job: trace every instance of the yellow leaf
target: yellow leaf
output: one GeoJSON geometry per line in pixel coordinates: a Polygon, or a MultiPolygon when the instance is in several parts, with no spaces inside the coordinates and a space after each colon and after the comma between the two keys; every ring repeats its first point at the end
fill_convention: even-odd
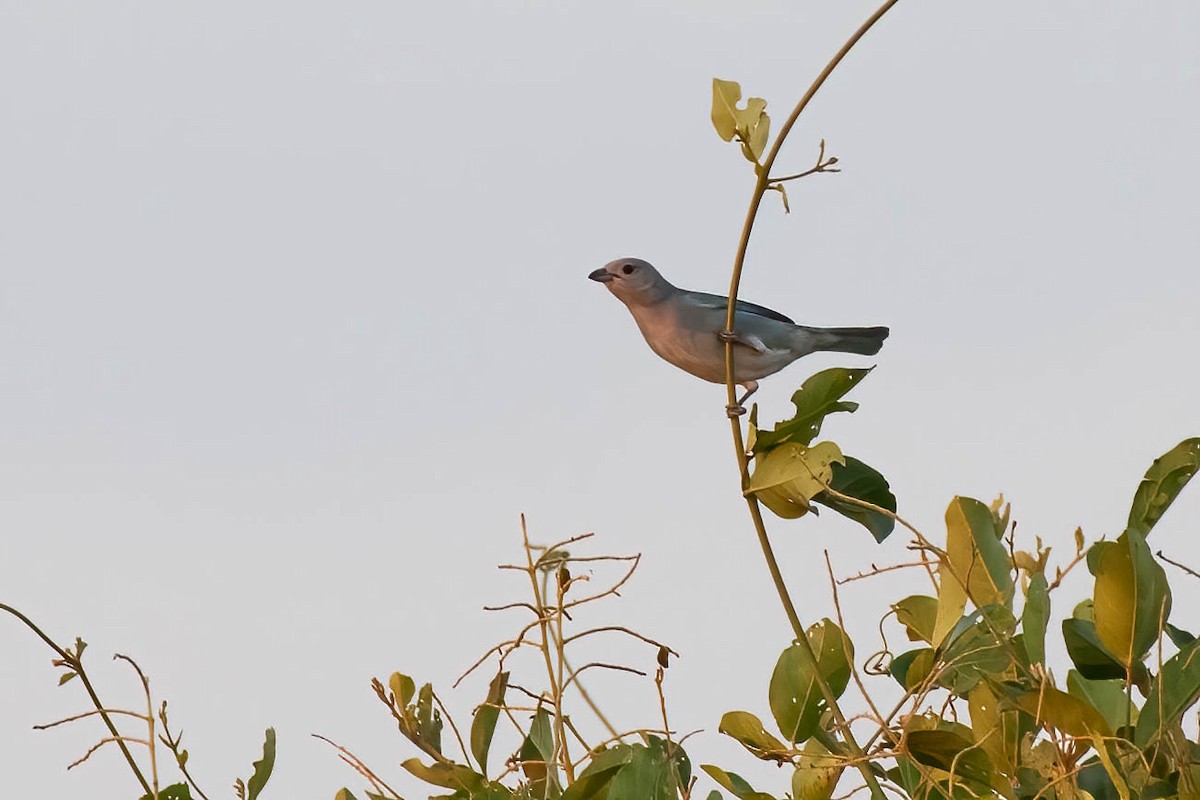
{"type": "Polygon", "coordinates": [[[810,500],[827,486],[832,478],[832,462],[844,463],[844,457],[837,445],[831,442],[822,442],[808,447],[795,443],[786,443],[756,457],[754,470],[746,490],[754,495],[774,513],[784,518],[798,518],[808,512],[810,500]]]}
{"type": "Polygon", "coordinates": [[[736,133],[738,116],[737,105],[741,97],[741,86],[736,82],[713,78],[713,97],[711,117],[714,127],[721,138],[725,141],[731,141],[736,133]]]}

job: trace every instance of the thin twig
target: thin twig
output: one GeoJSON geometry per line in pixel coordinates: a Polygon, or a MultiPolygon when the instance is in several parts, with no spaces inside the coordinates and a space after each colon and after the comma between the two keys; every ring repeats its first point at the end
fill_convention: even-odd
{"type": "MultiPolygon", "coordinates": [[[[834,576],[828,551],[824,550],[824,557],[830,582],[831,590],[840,633],[843,639],[843,648],[849,653],[853,652],[849,638],[845,632],[845,625],[841,608],[838,590],[838,582],[834,576]]],[[[853,657],[849,661],[852,676],[861,693],[874,715],[874,719],[879,725],[883,725],[883,718],[865,687],[853,657]]]]}
{"type": "Polygon", "coordinates": [[[24,614],[8,605],[0,603],[0,611],[6,611],[17,618],[46,644],[59,655],[69,668],[77,674],[88,695],[122,753],[128,765],[145,792],[150,793],[151,787],[121,736],[116,726],[100,699],[83,667],[80,654],[72,654],[57,644],[24,614]]]}
{"type": "MultiPolygon", "coordinates": [[[[68,723],[79,720],[102,713],[101,710],[92,710],[54,721],[49,723],[36,724],[31,727],[35,730],[47,730],[68,723]]],[[[140,720],[145,721],[145,716],[136,712],[123,709],[104,709],[103,712],[109,714],[130,716],[140,720]]]]}
{"type": "Polygon", "coordinates": [[[909,562],[881,567],[872,566],[870,570],[862,571],[852,576],[840,579],[836,579],[836,584],[840,586],[856,581],[873,577],[885,573],[908,568],[921,567],[928,567],[929,562],[923,558],[921,561],[909,562]]]}
{"type": "Polygon", "coordinates": [[[178,736],[173,736],[170,731],[167,710],[167,703],[164,699],[160,707],[159,718],[163,728],[163,732],[159,738],[175,757],[177,766],[187,782],[202,800],[210,800],[189,773],[186,764],[187,759],[181,752],[181,745],[183,734],[182,729],[178,736]]]}
{"type": "Polygon", "coordinates": [[[471,765],[471,760],[463,740],[452,717],[436,693],[431,688],[431,694],[438,707],[441,711],[443,718],[448,721],[463,754],[465,763],[471,765]]]}
{"type": "Polygon", "coordinates": [[[69,770],[83,763],[95,752],[106,744],[111,743],[121,744],[124,742],[131,742],[136,744],[149,745],[149,743],[144,740],[133,737],[106,737],[88,749],[85,754],[67,766],[68,771],[69,770]]]}
{"type": "Polygon", "coordinates": [[[129,664],[138,676],[142,685],[147,708],[145,719],[148,728],[147,745],[149,753],[152,790],[152,797],[157,798],[159,791],[159,785],[157,765],[157,741],[155,731],[155,721],[152,697],[148,678],[138,664],[129,656],[118,653],[113,656],[114,660],[122,660],[129,664]]]}
{"type": "Polygon", "coordinates": [[[825,158],[825,141],[822,139],[819,146],[819,152],[816,165],[802,172],[787,176],[769,179],[770,184],[779,184],[809,176],[810,175],[820,173],[839,173],[841,170],[832,166],[838,163],[837,157],[830,157],[827,161],[825,158]]]}
{"type": "Polygon", "coordinates": [[[1160,550],[1155,553],[1162,560],[1182,570],[1193,577],[1200,578],[1200,573],[1185,565],[1169,558],[1164,555],[1162,550],[1160,550]]]}
{"type": "MultiPolygon", "coordinates": [[[[568,782],[574,782],[574,773],[570,761],[564,726],[562,724],[562,698],[563,688],[561,674],[556,674],[549,648],[549,622],[543,615],[537,622],[542,635],[542,645],[540,649],[543,655],[550,689],[551,699],[554,707],[555,739],[555,747],[554,760],[558,760],[561,752],[561,760],[564,764],[568,782]]],[[[525,516],[521,514],[522,537],[528,565],[528,573],[535,602],[538,607],[545,607],[545,600],[542,596],[536,575],[536,570],[529,541],[525,516]]]]}
{"type": "MultiPolygon", "coordinates": [[[[617,736],[618,732],[587,691],[582,681],[576,680],[573,684],[575,689],[611,736],[617,736]]],[[[569,672],[575,671],[564,654],[564,668],[569,672]]]]}
{"type": "Polygon", "coordinates": [[[568,603],[563,606],[563,610],[568,610],[584,604],[593,602],[608,596],[620,596],[619,590],[624,584],[630,580],[640,563],[641,554],[639,553],[632,557],[632,562],[624,575],[612,586],[606,590],[590,596],[568,603]]]}
{"type": "Polygon", "coordinates": [[[648,674],[643,671],[635,668],[622,665],[612,664],[601,662],[591,662],[574,671],[566,681],[563,687],[564,689],[576,680],[577,676],[589,668],[600,668],[631,673],[644,677],[648,674]]]}
{"type": "Polygon", "coordinates": [[[344,761],[352,767],[371,783],[377,794],[384,790],[390,793],[396,800],[400,800],[400,795],[385,782],[381,779],[363,762],[349,750],[330,739],[319,734],[311,734],[314,738],[323,741],[336,749],[344,761]]]}
{"type": "Polygon", "coordinates": [[[509,610],[515,608],[524,608],[529,610],[537,616],[541,616],[541,611],[532,604],[525,602],[515,602],[497,606],[483,606],[483,610],[488,611],[498,611],[509,610]]]}
{"type": "Polygon", "coordinates": [[[612,625],[614,626],[602,626],[586,630],[568,637],[563,642],[564,645],[589,635],[602,632],[611,631],[621,632],[659,648],[665,649],[677,658],[680,656],[677,652],[668,646],[662,643],[638,633],[626,627],[612,625]]]}

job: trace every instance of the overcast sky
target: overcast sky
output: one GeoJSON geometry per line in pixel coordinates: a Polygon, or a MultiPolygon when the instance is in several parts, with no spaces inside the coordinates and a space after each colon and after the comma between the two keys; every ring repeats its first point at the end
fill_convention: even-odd
{"type": "MultiPolygon", "coordinates": [[[[455,693],[448,684],[521,617],[485,615],[482,604],[522,599],[520,580],[493,565],[519,559],[519,513],[541,543],[595,530],[589,552],[644,553],[641,571],[622,599],[593,617],[633,625],[681,651],[666,683],[674,728],[708,730],[689,744],[696,762],[717,761],[782,794],[787,776],[762,770],[714,732],[721,712],[741,707],[767,716],[766,679],[791,634],[772,591],[739,493],[722,389],[676,371],[646,349],[625,309],[586,274],[616,256],[647,257],[678,285],[723,293],[754,176],[734,146],[719,141],[708,119],[713,76],[740,81],[780,122],[821,66],[873,7],[865,2],[401,2],[0,3],[0,601],[20,607],[62,643],[82,634],[100,692],[112,705],[140,703],[132,677],[108,656],[135,655],[187,734],[192,768],[214,799],[250,767],[268,724],[280,731],[277,773],[264,798],[324,798],[360,782],[312,732],[350,745],[411,798],[425,795],[397,764],[415,754],[370,694],[368,678],[401,669],[438,686],[464,726],[488,676],[455,693]]],[[[821,136],[846,171],[792,184],[790,217],[768,196],[748,261],[742,295],[812,325],[891,325],[893,334],[877,359],[813,356],[766,382],[759,396],[764,421],[787,415],[789,395],[808,373],[832,364],[879,364],[854,395],[863,408],[829,422],[824,433],[889,476],[903,514],[937,536],[951,496],[1007,494],[1027,543],[1036,533],[1065,557],[1077,524],[1091,537],[1120,532],[1136,483],[1153,458],[1200,429],[1196,343],[1200,335],[1200,57],[1200,6],[1190,0],[972,3],[901,2],[844,63],[795,130],[779,164],[790,172],[810,167],[821,136]]],[[[48,650],[13,620],[0,621],[0,793],[7,797],[137,797],[136,787],[111,748],[69,773],[64,768],[100,736],[96,723],[36,734],[30,726],[88,708],[77,681],[58,689],[48,650]]],[[[907,559],[900,535],[879,548],[863,530],[830,515],[771,526],[806,622],[833,613],[819,552],[828,549],[839,574],[907,559]]],[[[879,647],[875,621],[915,584],[902,577],[848,588],[843,600],[862,657],[879,647]]],[[[622,726],[655,725],[657,708],[650,682],[620,675],[593,683],[622,726]]],[[[1193,487],[1164,518],[1151,544],[1196,565],[1200,490],[1193,487]]],[[[1173,571],[1180,625],[1195,628],[1196,581],[1173,571]]],[[[1061,615],[1091,590],[1082,574],[1055,599],[1061,615]]],[[[651,670],[653,653],[609,643],[607,654],[651,670]]]]}

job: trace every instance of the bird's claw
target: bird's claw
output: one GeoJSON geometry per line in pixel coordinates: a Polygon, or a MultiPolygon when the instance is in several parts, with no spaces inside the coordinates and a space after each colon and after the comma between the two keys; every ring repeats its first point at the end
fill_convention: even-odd
{"type": "Polygon", "coordinates": [[[726,409],[727,415],[730,419],[734,419],[738,418],[746,413],[744,406],[739,403],[736,403],[727,405],[726,409]]]}
{"type": "Polygon", "coordinates": [[[721,330],[716,333],[717,337],[723,342],[729,343],[730,342],[736,342],[738,337],[736,333],[732,331],[721,330]]]}

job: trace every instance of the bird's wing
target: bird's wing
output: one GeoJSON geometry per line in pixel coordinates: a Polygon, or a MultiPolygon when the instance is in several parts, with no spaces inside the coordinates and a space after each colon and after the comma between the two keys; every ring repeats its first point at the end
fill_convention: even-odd
{"type": "MultiPolygon", "coordinates": [[[[702,307],[725,311],[728,307],[728,297],[706,293],[690,291],[681,292],[687,301],[702,307]]],[[[739,299],[736,306],[737,312],[761,317],[789,324],[795,324],[793,320],[782,314],[766,307],[744,301],[739,299]]]]}

